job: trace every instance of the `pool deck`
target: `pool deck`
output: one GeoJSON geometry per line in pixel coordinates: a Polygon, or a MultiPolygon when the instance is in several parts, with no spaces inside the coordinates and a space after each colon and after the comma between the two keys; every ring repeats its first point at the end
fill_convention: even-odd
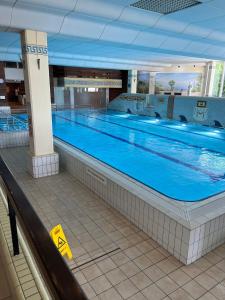
{"type": "Polygon", "coordinates": [[[204,300],[225,300],[225,244],[219,247],[187,267],[172,256],[136,226],[130,223],[125,217],[88,189],[67,172],[63,171],[58,175],[33,180],[26,170],[26,148],[20,148],[2,149],[0,153],[4,158],[48,230],[58,223],[62,224],[72,248],[75,258],[73,262],[69,263],[69,267],[73,270],[75,276],[82,286],[89,299],[94,300],[119,300],[123,299],[136,300],[191,300],[195,299],[204,300]],[[103,254],[106,254],[105,256],[81,267],[76,267],[103,254]],[[107,255],[107,253],[112,250],[116,250],[107,255]]]}
{"type": "Polygon", "coordinates": [[[54,140],[56,150],[60,156],[60,163],[63,168],[111,206],[115,208],[130,221],[147,234],[182,262],[186,264],[190,264],[196,260],[225,242],[225,194],[220,194],[203,201],[194,203],[179,201],[175,201],[138,182],[116,170],[56,138],[54,140]]]}

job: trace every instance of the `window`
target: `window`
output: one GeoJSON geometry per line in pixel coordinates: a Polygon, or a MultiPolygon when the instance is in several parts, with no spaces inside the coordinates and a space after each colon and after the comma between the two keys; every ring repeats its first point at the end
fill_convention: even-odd
{"type": "MultiPolygon", "coordinates": [[[[224,88],[224,82],[221,81],[224,81],[223,77],[224,67],[224,63],[222,62],[218,62],[217,64],[216,62],[216,67],[214,79],[213,85],[213,89],[212,96],[217,97],[223,96],[221,95],[221,90],[222,86],[220,85],[223,85],[223,90],[224,88]]],[[[224,92],[222,92],[223,95],[225,91],[224,92]]]]}
{"type": "Polygon", "coordinates": [[[6,62],[5,65],[6,68],[17,68],[17,62],[6,62]]]}

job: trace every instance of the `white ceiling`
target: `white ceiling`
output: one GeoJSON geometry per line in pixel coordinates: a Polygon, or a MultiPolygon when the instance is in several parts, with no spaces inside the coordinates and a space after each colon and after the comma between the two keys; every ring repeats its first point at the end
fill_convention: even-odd
{"type": "Polygon", "coordinates": [[[26,28],[48,32],[48,36],[50,63],[66,65],[77,65],[84,66],[147,69],[154,65],[161,66],[173,63],[196,63],[205,59],[210,60],[214,59],[225,60],[225,0],[200,0],[204,3],[175,13],[163,15],[129,6],[136,0],[23,0],[0,0],[0,60],[18,60],[20,56],[20,39],[18,31],[26,28]]]}

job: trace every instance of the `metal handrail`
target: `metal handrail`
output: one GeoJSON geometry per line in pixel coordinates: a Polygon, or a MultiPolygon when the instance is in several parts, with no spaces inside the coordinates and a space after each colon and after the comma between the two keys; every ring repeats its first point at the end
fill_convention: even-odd
{"type": "Polygon", "coordinates": [[[76,110],[81,108],[85,108],[94,109],[94,107],[90,105],[86,104],[80,105],[74,104],[76,105],[62,105],[52,104],[52,109],[57,111],[58,110],[66,110],[64,109],[76,110]]]}
{"type": "Polygon", "coordinates": [[[18,244],[16,228],[16,220],[15,216],[17,217],[22,230],[34,257],[40,272],[54,300],[87,300],[87,299],[79,284],[65,262],[53,243],[46,229],[27,198],[7,166],[0,155],[0,173],[7,195],[9,208],[10,222],[13,242],[14,254],[18,254],[19,249],[18,244]]]}

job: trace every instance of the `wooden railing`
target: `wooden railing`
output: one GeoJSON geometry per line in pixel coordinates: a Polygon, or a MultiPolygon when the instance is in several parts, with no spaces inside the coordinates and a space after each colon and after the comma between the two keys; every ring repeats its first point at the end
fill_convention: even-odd
{"type": "Polygon", "coordinates": [[[35,260],[39,271],[53,300],[87,300],[87,299],[79,284],[65,262],[53,243],[46,229],[27,198],[2,158],[0,156],[0,172],[1,180],[0,185],[7,195],[8,204],[14,254],[15,255],[19,255],[19,247],[16,222],[18,221],[23,232],[23,234],[35,260]]]}

